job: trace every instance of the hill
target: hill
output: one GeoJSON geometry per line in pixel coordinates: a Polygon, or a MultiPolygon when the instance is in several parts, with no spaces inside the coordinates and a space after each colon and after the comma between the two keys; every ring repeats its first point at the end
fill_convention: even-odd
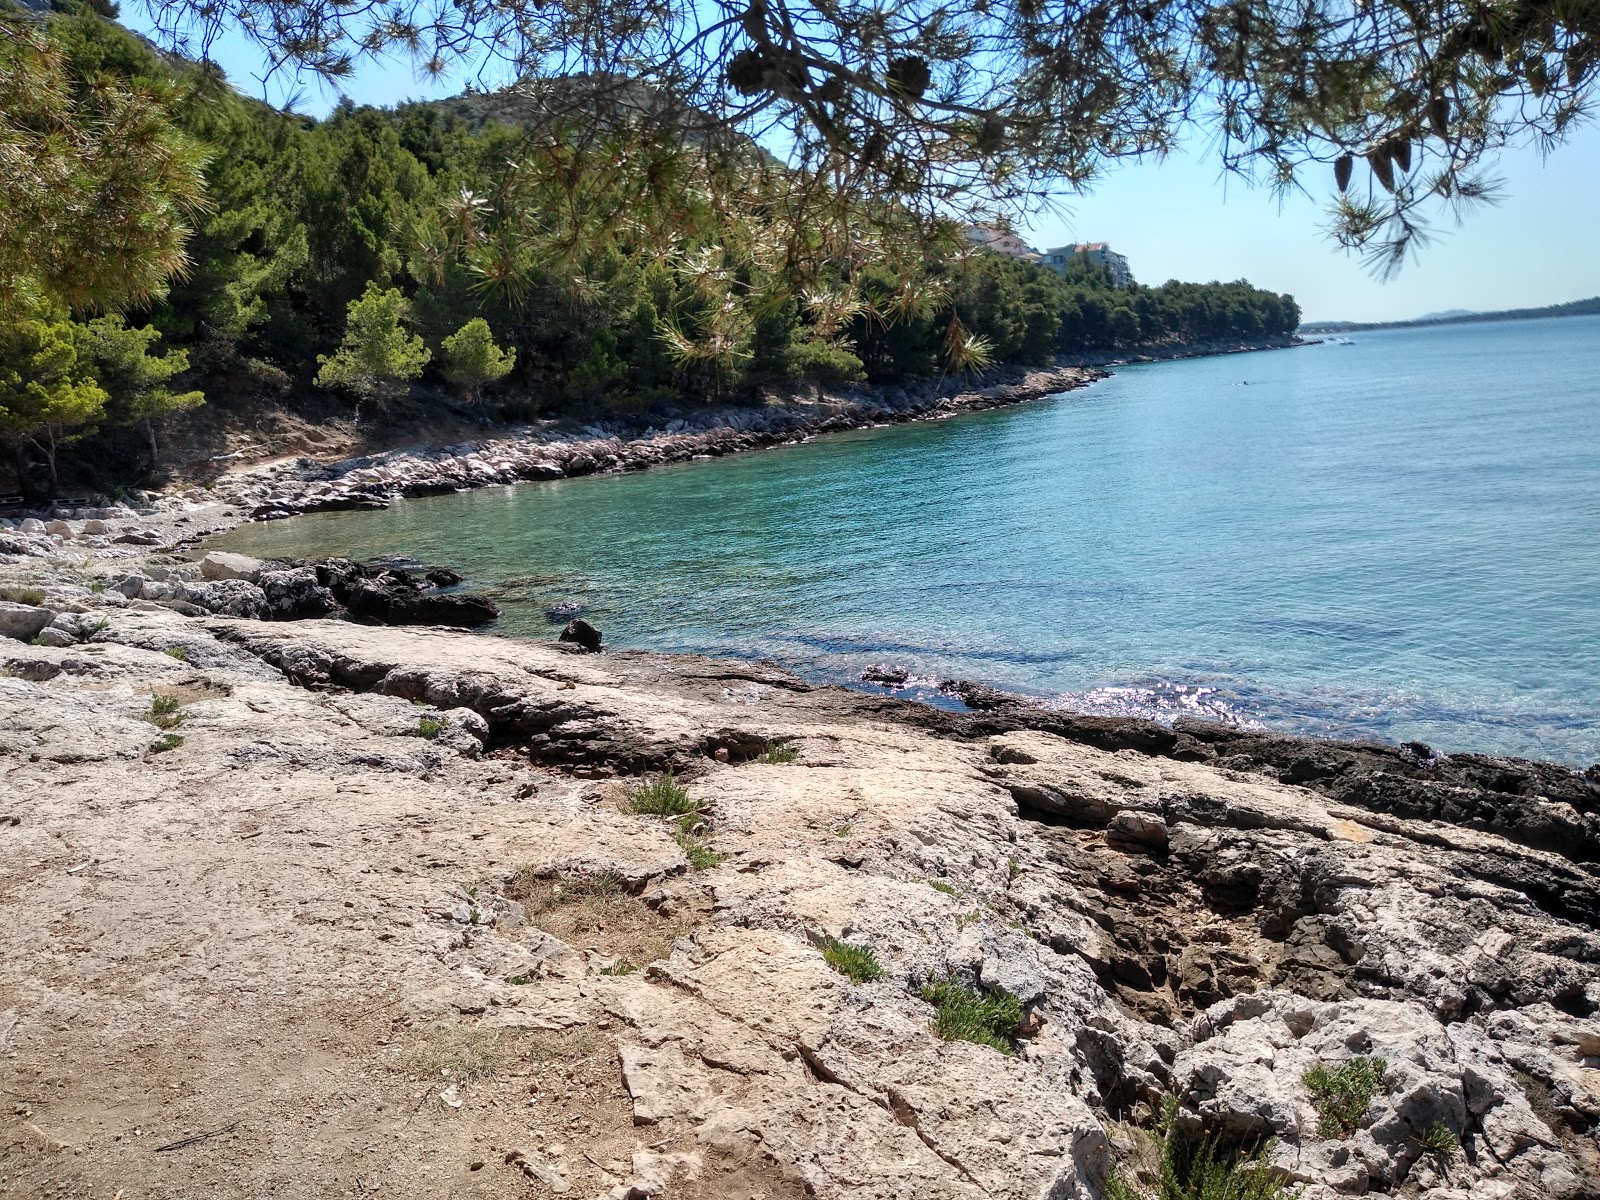
{"type": "Polygon", "coordinates": [[[1408,328],[1512,320],[1526,320],[1594,314],[1600,313],[1600,295],[1589,298],[1547,307],[1481,312],[1460,310],[1424,317],[1409,321],[1364,323],[1358,322],[1334,321],[1306,324],[1301,327],[1302,333],[1338,333],[1395,328],[1408,328]]]}

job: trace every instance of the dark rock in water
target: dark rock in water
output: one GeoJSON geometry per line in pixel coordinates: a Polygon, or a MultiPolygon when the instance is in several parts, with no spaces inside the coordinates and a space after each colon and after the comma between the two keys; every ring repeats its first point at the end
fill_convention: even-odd
{"type": "Polygon", "coordinates": [[[571,600],[566,600],[547,607],[545,615],[554,620],[571,619],[578,616],[586,610],[587,606],[579,601],[571,600]]]}
{"type": "Polygon", "coordinates": [[[325,617],[339,609],[339,603],[332,591],[319,583],[319,575],[315,568],[307,566],[287,570],[263,572],[258,582],[266,598],[268,619],[287,621],[325,617]]]}
{"type": "Polygon", "coordinates": [[[460,574],[447,568],[434,568],[427,571],[425,577],[428,583],[436,587],[452,587],[461,583],[464,577],[460,574]]]}
{"type": "Polygon", "coordinates": [[[861,681],[893,688],[905,687],[909,679],[909,672],[904,668],[870,665],[862,671],[860,677],[861,681]]]}
{"type": "Polygon", "coordinates": [[[406,577],[394,572],[384,572],[373,577],[356,580],[336,593],[353,619],[365,623],[392,625],[426,624],[473,628],[498,618],[499,610],[492,602],[480,596],[463,594],[437,595],[418,587],[406,577]]]}
{"type": "Polygon", "coordinates": [[[318,581],[321,586],[332,589],[337,597],[341,589],[364,577],[365,572],[359,564],[347,558],[329,558],[315,565],[318,581]]]}
{"type": "Polygon", "coordinates": [[[598,652],[602,645],[602,632],[582,618],[576,618],[568,623],[559,636],[560,642],[575,643],[590,652],[598,652]]]}
{"type": "Polygon", "coordinates": [[[968,708],[978,711],[985,711],[1012,706],[1017,703],[1017,697],[986,685],[963,680],[943,680],[939,686],[939,692],[961,700],[968,708]]]}

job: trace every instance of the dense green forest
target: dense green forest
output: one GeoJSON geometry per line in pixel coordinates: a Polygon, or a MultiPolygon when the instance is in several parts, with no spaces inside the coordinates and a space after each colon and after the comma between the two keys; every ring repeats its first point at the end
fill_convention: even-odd
{"type": "MultiPolygon", "coordinates": [[[[235,408],[336,398],[364,420],[381,419],[402,398],[511,419],[726,401],[774,386],[880,381],[1161,345],[1293,333],[1300,318],[1294,299],[1235,283],[1113,287],[1108,275],[1084,263],[1064,278],[1042,267],[963,248],[955,226],[929,233],[889,209],[861,210],[847,251],[794,220],[796,178],[753,147],[658,145],[637,129],[581,134],[477,97],[384,110],[343,106],[319,122],[244,99],[213,74],[169,57],[74,0],[60,0],[35,46],[14,38],[0,53],[12,149],[65,112],[103,111],[109,81],[141,98],[141,161],[164,163],[189,233],[167,271],[138,259],[165,283],[72,290],[66,266],[45,279],[36,257],[17,201],[12,229],[0,231],[0,430],[22,489],[56,489],[63,450],[96,435],[97,461],[119,463],[130,478],[160,465],[159,429],[208,398],[235,408]],[[60,110],[17,113],[19,91],[32,89],[60,110]],[[194,170],[204,188],[186,197],[183,171],[194,170]]],[[[63,226],[56,252],[70,265],[73,229],[63,226]]]]}

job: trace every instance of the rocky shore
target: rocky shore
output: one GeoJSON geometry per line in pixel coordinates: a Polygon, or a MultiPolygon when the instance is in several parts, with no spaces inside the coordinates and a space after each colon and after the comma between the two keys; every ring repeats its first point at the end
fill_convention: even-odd
{"type": "Polygon", "coordinates": [[[295,566],[163,551],[214,511],[146,517],[163,546],[144,547],[74,524],[0,569],[0,1012],[0,1195],[156,1197],[996,1197],[1117,1200],[1156,1188],[1164,1146],[1255,1150],[1263,1197],[1384,1194],[1440,1200],[1600,1197],[1600,773],[1439,750],[1310,742],[1188,721],[1171,726],[1040,710],[988,692],[962,713],[808,684],[767,666],[487,638],[435,627],[453,581],[331,563],[295,566]]]}
{"type": "Polygon", "coordinates": [[[234,468],[207,485],[159,495],[136,493],[122,504],[77,504],[0,518],[0,564],[28,557],[49,558],[69,543],[67,554],[128,555],[122,547],[183,547],[248,520],[274,520],[309,512],[386,508],[397,499],[444,494],[489,486],[634,470],[793,443],[818,434],[950,416],[1012,405],[1086,386],[1106,374],[1092,367],[1000,370],[980,390],[952,377],[807,399],[789,397],[759,406],[693,409],[656,427],[614,419],[587,426],[547,421],[510,435],[440,447],[417,447],[333,462],[287,458],[234,468]]]}

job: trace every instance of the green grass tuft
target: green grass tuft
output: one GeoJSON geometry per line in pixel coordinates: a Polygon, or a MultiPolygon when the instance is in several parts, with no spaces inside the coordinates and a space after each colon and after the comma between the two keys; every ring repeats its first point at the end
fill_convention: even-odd
{"type": "Polygon", "coordinates": [[[681,816],[698,812],[701,806],[689,797],[688,791],[674,780],[670,771],[644,782],[629,791],[625,808],[628,812],[641,815],[681,816]]]}
{"type": "Polygon", "coordinates": [[[0,600],[33,606],[41,605],[45,599],[45,592],[39,588],[11,585],[2,585],[0,589],[0,600]]]}
{"type": "Polygon", "coordinates": [[[799,754],[798,750],[787,744],[780,742],[769,742],[757,761],[768,764],[780,764],[793,762],[798,758],[799,754]]]}
{"type": "Polygon", "coordinates": [[[927,880],[929,886],[940,892],[953,897],[959,897],[963,894],[959,889],[952,885],[943,881],[942,880],[927,880]]]}
{"type": "Polygon", "coordinates": [[[436,739],[448,726],[448,722],[438,717],[431,715],[425,715],[420,718],[417,731],[419,736],[428,740],[436,739]]]}
{"type": "Polygon", "coordinates": [[[161,651],[166,655],[180,662],[187,662],[187,653],[184,647],[180,646],[170,646],[161,651]]]}
{"type": "Polygon", "coordinates": [[[859,984],[881,980],[886,975],[871,948],[854,946],[831,937],[825,937],[820,945],[825,962],[833,970],[859,984]]]}
{"type": "Polygon", "coordinates": [[[600,969],[599,974],[603,976],[621,977],[636,973],[639,969],[638,965],[625,958],[621,958],[614,965],[600,969]]]}
{"type": "Polygon", "coordinates": [[[181,711],[180,701],[174,696],[154,695],[151,700],[149,711],[145,714],[144,719],[158,728],[166,731],[180,726],[185,718],[181,711]]]}
{"type": "Polygon", "coordinates": [[[1429,1126],[1416,1140],[1424,1152],[1433,1154],[1443,1161],[1448,1161],[1454,1157],[1460,1148],[1459,1140],[1444,1122],[1440,1121],[1429,1126]]]}
{"type": "Polygon", "coordinates": [[[968,988],[953,977],[923,986],[921,998],[936,1007],[935,1033],[942,1039],[967,1041],[992,1047],[1006,1054],[1013,1053],[1013,1038],[1022,1019],[1021,1005],[1017,998],[1005,993],[994,993],[968,988]]]}
{"type": "Polygon", "coordinates": [[[149,748],[149,753],[158,754],[174,750],[183,745],[184,741],[183,737],[168,732],[154,741],[149,748]]]}
{"type": "Polygon", "coordinates": [[[1320,1137],[1342,1140],[1354,1133],[1381,1086],[1387,1065],[1384,1059],[1368,1057],[1355,1057],[1331,1069],[1319,1064],[1307,1071],[1303,1078],[1319,1116],[1318,1132],[1320,1137]]]}

